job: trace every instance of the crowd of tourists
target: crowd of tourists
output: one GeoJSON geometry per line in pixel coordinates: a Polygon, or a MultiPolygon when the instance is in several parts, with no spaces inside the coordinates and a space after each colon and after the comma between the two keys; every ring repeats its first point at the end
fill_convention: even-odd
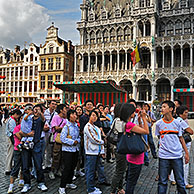
{"type": "Polygon", "coordinates": [[[0,110],[0,126],[2,120],[6,124],[7,148],[5,174],[10,176],[10,183],[7,193],[14,193],[14,182],[19,176],[19,182],[18,186],[22,188],[20,193],[27,193],[31,188],[31,178],[36,178],[38,189],[44,192],[48,190],[44,177],[46,172],[51,180],[55,180],[56,176],[61,177],[60,186],[58,190],[59,194],[66,194],[67,189],[78,189],[74,182],[77,176],[85,177],[87,190],[86,192],[90,194],[101,194],[100,185],[109,186],[111,194],[133,194],[143,165],[149,166],[149,151],[155,160],[159,159],[159,166],[158,175],[155,180],[158,181],[158,194],[165,194],[167,191],[168,181],[177,186],[178,193],[185,194],[186,190],[194,186],[188,183],[189,161],[189,153],[192,139],[193,131],[189,126],[187,119],[188,115],[188,108],[182,104],[179,100],[162,102],[160,119],[157,120],[148,103],[141,105],[137,104],[134,99],[130,99],[127,103],[119,103],[111,107],[98,103],[96,106],[92,100],[87,100],[82,106],[73,104],[58,104],[53,99],[47,107],[43,104],[27,104],[23,107],[17,106],[11,107],[7,106],[0,110]],[[104,163],[115,163],[115,170],[113,174],[112,180],[107,179],[104,168],[104,163]],[[158,138],[158,146],[155,145],[152,134],[152,127],[155,122],[155,134],[158,138]]]}

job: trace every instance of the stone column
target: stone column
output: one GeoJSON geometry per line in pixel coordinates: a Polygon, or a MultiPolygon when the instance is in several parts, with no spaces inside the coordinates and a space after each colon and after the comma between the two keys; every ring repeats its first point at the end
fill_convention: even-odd
{"type": "Polygon", "coordinates": [[[110,52],[110,71],[112,71],[113,63],[112,65],[112,61],[113,55],[112,57],[112,52],[110,52]]]}
{"type": "Polygon", "coordinates": [[[152,82],[152,92],[151,101],[153,102],[155,100],[156,90],[156,82],[154,82],[156,81],[152,82]]]}
{"type": "Polygon", "coordinates": [[[90,74],[90,51],[88,54],[88,78],[90,74]]]}
{"type": "Polygon", "coordinates": [[[77,69],[77,56],[76,58],[77,52],[76,54],[77,47],[75,45],[74,50],[75,48],[74,53],[74,77],[76,77],[77,69]]]}
{"type": "Polygon", "coordinates": [[[22,96],[24,96],[24,81],[22,81],[22,96]]]}
{"type": "Polygon", "coordinates": [[[97,64],[98,60],[98,56],[96,52],[95,54],[95,71],[98,71],[98,62],[97,64]]]}
{"type": "Polygon", "coordinates": [[[164,70],[165,58],[165,52],[163,46],[162,49],[162,54],[163,52],[162,61],[162,67],[164,70]]]}
{"type": "Polygon", "coordinates": [[[156,61],[155,52],[155,48],[153,47],[151,51],[151,70],[154,71],[155,71],[155,65],[156,61]]]}
{"type": "Polygon", "coordinates": [[[19,82],[20,84],[19,80],[18,83],[17,88],[18,86],[17,92],[17,96],[21,96],[19,94],[19,82]]]}
{"type": "Polygon", "coordinates": [[[183,67],[183,46],[181,44],[181,67],[183,67]]]}
{"type": "Polygon", "coordinates": [[[35,78],[35,66],[33,66],[33,71],[32,75],[33,77],[33,81],[35,78]]]}
{"type": "Polygon", "coordinates": [[[125,68],[123,69],[127,70],[128,61],[127,54],[127,49],[125,52],[125,68]]]}
{"type": "Polygon", "coordinates": [[[117,75],[118,77],[120,66],[119,68],[120,64],[120,55],[118,50],[117,52],[117,75]]]}
{"type": "Polygon", "coordinates": [[[32,96],[34,96],[34,82],[36,81],[32,81],[32,96]]]}
{"type": "Polygon", "coordinates": [[[82,55],[82,61],[81,72],[84,72],[84,55],[82,55]]]}
{"type": "Polygon", "coordinates": [[[143,37],[147,36],[146,35],[146,26],[144,22],[143,24],[143,37]]]}
{"type": "Polygon", "coordinates": [[[192,73],[193,61],[193,48],[191,43],[190,48],[190,73],[192,73]]]}
{"type": "Polygon", "coordinates": [[[104,60],[105,56],[104,58],[104,52],[102,52],[102,77],[104,77],[104,60]]]}
{"type": "Polygon", "coordinates": [[[171,83],[171,101],[174,101],[174,92],[173,91],[174,87],[174,83],[172,81],[171,83]]]}
{"type": "Polygon", "coordinates": [[[134,83],[132,84],[133,88],[133,99],[137,100],[137,83],[134,83]]]}
{"type": "Polygon", "coordinates": [[[173,72],[174,66],[174,50],[172,45],[171,47],[171,74],[173,72]]]}

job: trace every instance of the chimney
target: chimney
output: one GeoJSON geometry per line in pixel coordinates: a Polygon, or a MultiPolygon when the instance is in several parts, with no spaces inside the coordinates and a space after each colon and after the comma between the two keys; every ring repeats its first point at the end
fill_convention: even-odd
{"type": "Polygon", "coordinates": [[[71,53],[71,47],[72,43],[71,40],[68,40],[68,46],[67,44],[68,48],[68,53],[71,53]]]}

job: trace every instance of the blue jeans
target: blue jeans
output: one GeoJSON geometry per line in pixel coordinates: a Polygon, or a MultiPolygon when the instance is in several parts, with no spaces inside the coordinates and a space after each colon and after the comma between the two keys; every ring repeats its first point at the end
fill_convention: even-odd
{"type": "MultiPolygon", "coordinates": [[[[34,160],[32,158],[32,168],[31,175],[33,175],[36,179],[37,177],[36,169],[34,164],[34,160]]],[[[45,148],[45,141],[43,138],[41,141],[40,139],[42,153],[42,158],[44,158],[45,148]]]]}
{"type": "Polygon", "coordinates": [[[178,194],[186,194],[186,192],[184,180],[183,164],[183,160],[182,158],[174,159],[163,159],[159,158],[159,175],[158,190],[158,194],[166,194],[168,183],[168,176],[170,173],[172,169],[173,171],[175,176],[175,180],[177,184],[178,194]]]}
{"type": "Polygon", "coordinates": [[[102,165],[101,158],[99,155],[86,155],[85,158],[85,166],[86,180],[87,190],[89,193],[94,191],[95,189],[95,173],[97,169],[98,175],[98,182],[101,183],[105,182],[106,180],[104,172],[104,166],[102,165]]]}
{"type": "MultiPolygon", "coordinates": [[[[147,150],[144,154],[144,162],[149,162],[149,158],[147,150]]],[[[144,140],[145,138],[146,143],[148,143],[148,136],[147,135],[143,135],[144,140]]]]}
{"type": "Polygon", "coordinates": [[[23,176],[25,184],[31,184],[30,175],[30,171],[29,171],[31,160],[31,156],[33,157],[34,163],[37,173],[37,182],[39,183],[43,183],[44,181],[44,176],[42,168],[42,162],[43,158],[42,157],[42,153],[41,142],[37,142],[39,143],[35,143],[33,150],[29,150],[23,149],[22,152],[22,160],[23,172],[23,176]]]}
{"type": "Polygon", "coordinates": [[[150,126],[149,128],[148,141],[152,155],[154,156],[152,157],[156,156],[156,150],[155,145],[153,139],[152,133],[152,129],[150,126]]]}
{"type": "Polygon", "coordinates": [[[134,192],[135,187],[137,183],[137,181],[139,177],[142,167],[142,165],[138,165],[130,163],[128,163],[128,173],[127,177],[126,190],[125,194],[133,194],[134,192]]]}

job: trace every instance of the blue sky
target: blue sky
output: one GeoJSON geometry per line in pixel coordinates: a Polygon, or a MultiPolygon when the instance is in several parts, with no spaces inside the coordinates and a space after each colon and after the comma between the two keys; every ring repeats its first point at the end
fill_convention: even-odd
{"type": "MultiPolygon", "coordinates": [[[[51,22],[55,22],[55,27],[56,25],[59,29],[59,36],[64,39],[67,40],[72,40],[74,44],[78,44],[79,42],[79,34],[77,30],[76,29],[76,22],[80,21],[81,15],[80,5],[82,2],[82,0],[35,0],[35,4],[36,3],[47,9],[45,10],[50,17],[49,22],[50,26],[51,22]]],[[[39,33],[33,37],[33,40],[39,42],[44,39],[46,35],[46,30],[43,37],[43,32],[39,33]]]]}

